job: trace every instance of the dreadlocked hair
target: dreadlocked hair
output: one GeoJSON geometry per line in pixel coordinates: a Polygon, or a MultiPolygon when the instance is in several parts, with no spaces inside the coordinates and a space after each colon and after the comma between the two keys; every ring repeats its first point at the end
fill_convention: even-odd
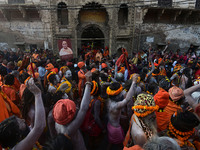
{"type": "Polygon", "coordinates": [[[0,123],[0,145],[4,148],[9,148],[7,147],[11,148],[15,146],[21,139],[20,136],[20,132],[19,125],[17,121],[16,116],[13,116],[9,117],[9,118],[5,120],[0,123]]]}
{"type": "Polygon", "coordinates": [[[13,85],[14,83],[14,75],[10,74],[9,74],[5,76],[4,79],[6,85],[13,85]]]}

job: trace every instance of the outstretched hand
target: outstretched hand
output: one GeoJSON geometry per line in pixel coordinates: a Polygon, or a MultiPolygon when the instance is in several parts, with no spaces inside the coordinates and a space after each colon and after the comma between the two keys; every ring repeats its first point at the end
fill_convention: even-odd
{"type": "Polygon", "coordinates": [[[26,82],[26,86],[30,91],[31,92],[35,95],[42,93],[41,92],[41,90],[36,86],[33,78],[31,78],[26,82]]]}

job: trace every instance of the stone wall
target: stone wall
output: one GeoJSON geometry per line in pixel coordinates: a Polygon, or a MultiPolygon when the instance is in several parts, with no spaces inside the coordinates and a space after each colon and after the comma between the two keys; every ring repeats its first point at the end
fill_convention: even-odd
{"type": "Polygon", "coordinates": [[[180,50],[182,51],[186,51],[189,47],[191,43],[198,46],[199,44],[200,46],[200,26],[198,25],[181,25],[163,24],[141,24],[136,27],[136,34],[135,32],[136,40],[135,47],[139,47],[138,46],[137,40],[140,39],[139,48],[137,49],[147,49],[149,42],[146,41],[150,38],[153,38],[154,40],[152,44],[155,48],[157,45],[158,44],[166,44],[169,40],[170,44],[169,49],[174,51],[178,48],[182,49],[180,50]]]}

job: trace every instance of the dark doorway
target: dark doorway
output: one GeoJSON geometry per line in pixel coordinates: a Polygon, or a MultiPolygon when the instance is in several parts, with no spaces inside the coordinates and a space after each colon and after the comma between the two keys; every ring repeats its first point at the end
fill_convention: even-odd
{"type": "Polygon", "coordinates": [[[103,32],[97,27],[95,26],[91,26],[89,27],[83,30],[85,31],[82,32],[81,39],[81,47],[85,46],[89,46],[93,45],[92,47],[95,49],[100,49],[104,48],[104,36],[103,32]]]}

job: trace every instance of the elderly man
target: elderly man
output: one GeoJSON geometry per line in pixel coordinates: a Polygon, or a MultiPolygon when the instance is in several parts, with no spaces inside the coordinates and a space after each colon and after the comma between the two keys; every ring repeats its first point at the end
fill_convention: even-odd
{"type": "Polygon", "coordinates": [[[156,119],[155,110],[156,112],[159,108],[160,107],[156,105],[154,100],[152,96],[148,94],[139,94],[132,109],[134,110],[134,114],[132,116],[130,123],[129,129],[126,136],[124,143],[124,146],[129,147],[133,145],[137,145],[142,146],[150,139],[155,135],[156,135],[156,119]]]}

